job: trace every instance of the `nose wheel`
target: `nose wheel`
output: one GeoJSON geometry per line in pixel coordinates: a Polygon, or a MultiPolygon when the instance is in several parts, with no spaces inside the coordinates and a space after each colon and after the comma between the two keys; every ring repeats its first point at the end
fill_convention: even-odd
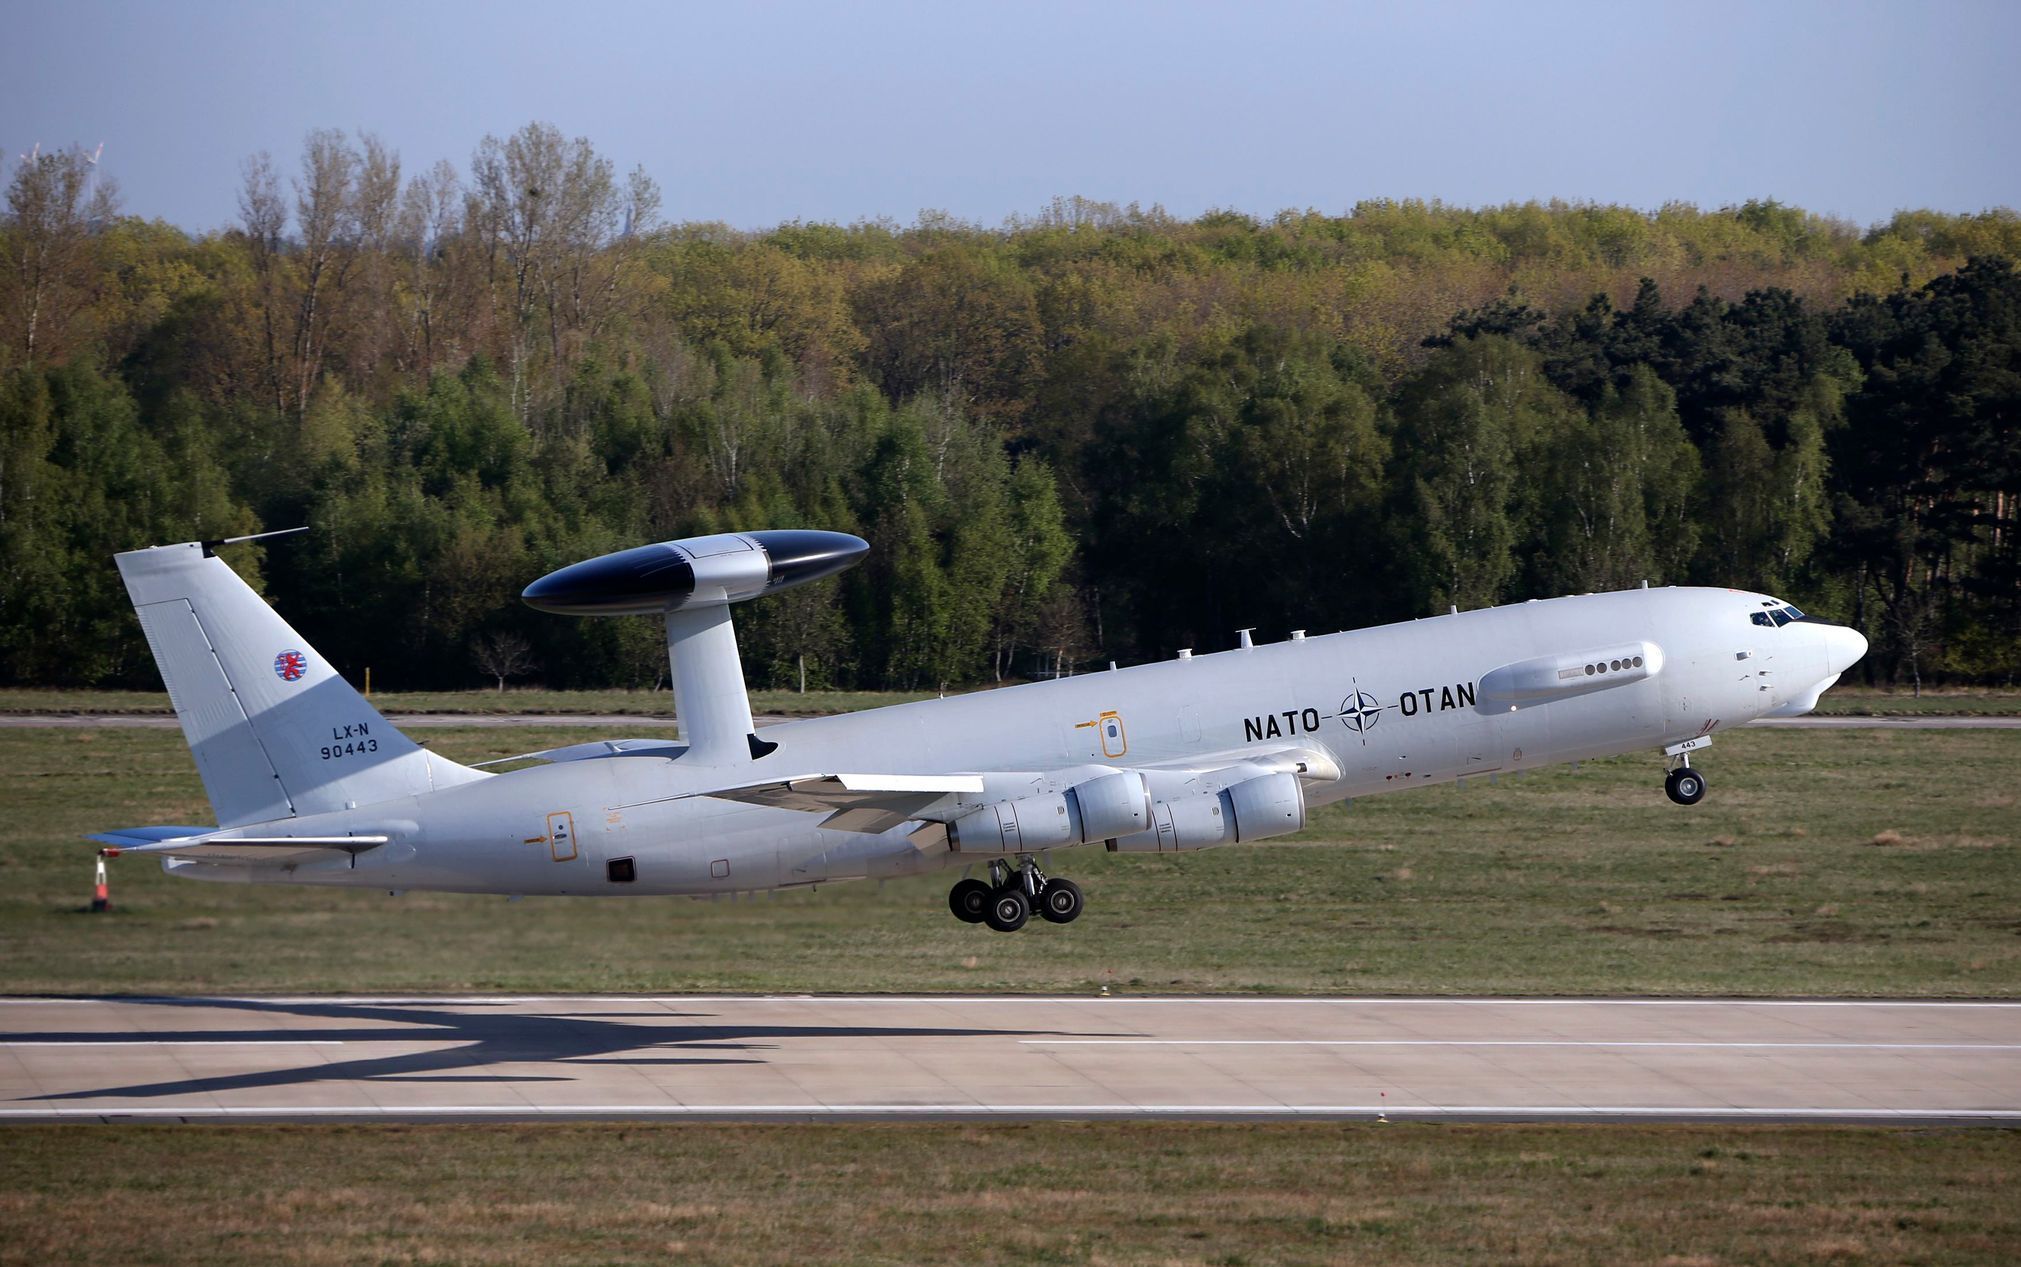
{"type": "Polygon", "coordinates": [[[1702,799],[1707,788],[1702,775],[1687,765],[1672,769],[1665,778],[1665,793],[1673,802],[1683,805],[1693,805],[1702,799]]]}
{"type": "Polygon", "coordinates": [[[989,881],[969,877],[956,883],[949,892],[949,907],[954,916],[965,923],[984,923],[997,932],[1013,932],[1023,927],[1034,913],[1050,923],[1067,924],[1078,918],[1085,904],[1081,888],[1069,879],[1047,877],[1031,857],[1021,857],[1016,868],[1001,860],[991,860],[989,881]]]}

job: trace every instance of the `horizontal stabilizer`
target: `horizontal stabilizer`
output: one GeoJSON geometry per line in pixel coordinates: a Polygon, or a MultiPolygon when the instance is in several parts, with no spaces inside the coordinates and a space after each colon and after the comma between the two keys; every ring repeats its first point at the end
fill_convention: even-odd
{"type": "Polygon", "coordinates": [[[200,862],[263,866],[288,866],[314,858],[343,854],[354,855],[388,843],[389,837],[382,835],[334,836],[222,837],[203,834],[155,839],[136,844],[119,844],[118,837],[131,838],[141,831],[155,831],[164,829],[137,829],[133,832],[109,833],[90,838],[116,844],[121,852],[200,862]]]}
{"type": "Polygon", "coordinates": [[[174,826],[151,826],[112,830],[88,835],[87,839],[124,850],[136,848],[166,840],[208,835],[218,829],[213,826],[178,825],[174,826]]]}

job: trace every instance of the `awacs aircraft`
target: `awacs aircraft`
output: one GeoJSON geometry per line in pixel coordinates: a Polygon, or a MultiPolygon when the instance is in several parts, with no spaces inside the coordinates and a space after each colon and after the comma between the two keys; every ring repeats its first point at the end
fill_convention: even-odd
{"type": "Polygon", "coordinates": [[[732,623],[732,604],[839,573],[870,548],[853,535],[798,530],[724,534],[654,544],[577,563],[536,580],[522,595],[533,608],[571,616],[661,618],[666,626],[680,741],[613,738],[528,755],[540,763],[498,774],[460,765],[418,746],[390,724],[216,555],[213,542],[142,549],[116,558],[220,825],[132,829],[93,837],[126,852],[160,856],[170,873],[203,879],[514,894],[725,894],[983,865],[989,879],[962,878],[948,895],[956,917],[1011,932],[1034,914],[1062,924],[1082,913],[1082,891],[1039,867],[1052,852],[1082,845],[1153,854],[1261,840],[1300,831],[1313,805],[1644,749],[1665,755],[1669,798],[1693,805],[1707,785],[1690,760],[1723,728],[1803,712],[1867,649],[1864,637],[1761,594],[1710,588],[1645,588],[1463,612],[1387,626],[1240,648],[1045,682],[754,729],[732,623]]]}

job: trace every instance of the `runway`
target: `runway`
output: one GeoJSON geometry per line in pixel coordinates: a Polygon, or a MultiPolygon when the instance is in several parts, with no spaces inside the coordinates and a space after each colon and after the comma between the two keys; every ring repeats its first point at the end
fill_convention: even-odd
{"type": "Polygon", "coordinates": [[[566,997],[0,998],[0,1119],[377,1120],[1059,1118],[1799,1121],[2021,1125],[2021,1002],[1010,996],[566,997]]]}
{"type": "MultiPolygon", "coordinates": [[[[387,719],[401,729],[456,727],[491,728],[544,727],[567,728],[596,728],[610,733],[671,732],[678,726],[673,718],[623,714],[393,714],[387,719]]],[[[1916,730],[2021,729],[2021,716],[1973,715],[1901,716],[1810,715],[1801,717],[1760,719],[1748,725],[1781,728],[1916,730]]],[[[72,729],[113,728],[172,729],[180,725],[174,714],[33,714],[0,714],[0,728],[49,728],[72,729]]],[[[760,727],[796,718],[761,714],[753,719],[760,727]]]]}

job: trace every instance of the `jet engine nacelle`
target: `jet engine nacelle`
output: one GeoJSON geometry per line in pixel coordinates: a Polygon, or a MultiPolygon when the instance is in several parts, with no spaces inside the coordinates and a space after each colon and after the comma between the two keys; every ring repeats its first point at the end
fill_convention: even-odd
{"type": "Polygon", "coordinates": [[[1151,802],[1143,776],[1134,772],[1117,772],[1080,783],[1059,794],[1044,794],[998,802],[978,808],[948,823],[949,846],[956,852],[1017,854],[1100,841],[1145,831],[1151,824],[1151,802]]]}
{"type": "Polygon", "coordinates": [[[868,553],[868,542],[849,534],[809,530],[767,530],[680,539],[611,553],[564,567],[536,580],[522,592],[523,602],[543,611],[580,616],[660,615],[682,608],[721,606],[823,578],[847,569],[868,553]]]}
{"type": "Polygon", "coordinates": [[[1295,773],[1281,772],[1242,781],[1218,792],[1156,802],[1152,808],[1153,826],[1142,832],[1110,841],[1111,852],[1172,852],[1202,849],[1229,843],[1242,843],[1290,834],[1304,828],[1306,816],[1303,790],[1295,773]]]}

